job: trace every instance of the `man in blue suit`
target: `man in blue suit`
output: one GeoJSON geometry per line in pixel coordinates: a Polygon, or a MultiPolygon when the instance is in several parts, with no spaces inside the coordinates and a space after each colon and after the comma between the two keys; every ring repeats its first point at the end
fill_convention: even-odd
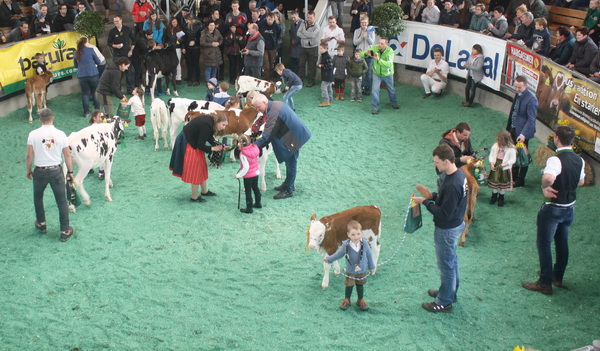
{"type": "MultiPolygon", "coordinates": [[[[523,142],[528,148],[528,141],[534,136],[536,129],[536,117],[538,105],[538,101],[536,97],[531,91],[527,89],[527,78],[524,76],[517,76],[515,80],[514,87],[517,93],[514,98],[508,118],[506,130],[510,132],[514,143],[523,142]]],[[[514,183],[514,187],[522,187],[525,183],[525,178],[528,168],[527,166],[523,167],[519,167],[513,166],[512,172],[514,183]]]]}
{"type": "Polygon", "coordinates": [[[295,182],[297,166],[297,162],[300,148],[310,139],[311,133],[294,111],[286,104],[281,101],[269,101],[264,94],[256,94],[252,101],[255,108],[266,116],[265,127],[261,137],[256,141],[256,145],[261,148],[271,142],[276,158],[279,163],[285,162],[286,170],[286,177],[284,183],[274,189],[280,192],[273,199],[281,199],[292,197],[295,189],[295,182]]]}

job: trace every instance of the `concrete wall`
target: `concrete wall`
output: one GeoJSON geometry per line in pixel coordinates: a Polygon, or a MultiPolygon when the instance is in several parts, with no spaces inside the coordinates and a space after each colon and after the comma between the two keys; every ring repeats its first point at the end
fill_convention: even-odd
{"type": "MultiPolygon", "coordinates": [[[[59,95],[63,95],[77,93],[81,92],[77,78],[73,77],[72,79],[50,85],[48,89],[48,99],[51,99],[59,95]]],[[[0,109],[0,117],[4,117],[10,113],[16,110],[27,106],[26,97],[24,93],[22,93],[9,99],[2,101],[2,109],[0,109]]],[[[37,108],[35,106],[32,111],[35,113],[37,108]]],[[[80,99],[80,95],[74,98],[80,99]]],[[[81,110],[82,116],[83,114],[83,110],[81,110]]],[[[23,116],[27,118],[27,115],[23,116]]]]}

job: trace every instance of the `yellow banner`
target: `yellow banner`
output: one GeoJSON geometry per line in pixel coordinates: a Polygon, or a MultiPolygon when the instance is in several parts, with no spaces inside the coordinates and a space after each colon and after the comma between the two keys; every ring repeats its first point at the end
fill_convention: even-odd
{"type": "Polygon", "coordinates": [[[46,36],[15,43],[14,45],[0,48],[0,81],[6,95],[18,91],[23,90],[25,82],[28,78],[34,75],[37,68],[37,62],[35,58],[36,53],[40,53],[44,54],[48,69],[54,73],[55,79],[59,79],[76,73],[73,62],[77,41],[81,38],[81,34],[74,32],[62,32],[57,34],[46,36]]]}

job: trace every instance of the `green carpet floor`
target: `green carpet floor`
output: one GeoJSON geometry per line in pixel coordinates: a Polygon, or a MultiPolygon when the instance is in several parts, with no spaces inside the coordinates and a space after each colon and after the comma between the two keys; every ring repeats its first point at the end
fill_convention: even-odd
{"type": "MultiPolygon", "coordinates": [[[[333,276],[327,291],[320,288],[323,271],[320,256],[314,251],[304,252],[310,215],[325,216],[354,206],[371,204],[380,206],[383,214],[381,262],[391,257],[401,243],[404,212],[416,183],[436,186],[431,154],[442,133],[463,120],[471,124],[474,148],[491,147],[496,133],[505,127],[506,115],[479,106],[469,109],[458,107],[462,98],[453,94],[421,101],[421,88],[397,84],[400,111],[392,110],[385,92],[380,115],[371,115],[370,96],[362,104],[345,101],[320,109],[320,88],[305,88],[296,96],[297,111],[314,135],[301,151],[295,197],[276,201],[272,199],[275,184],[274,161],[269,159],[263,208],[248,216],[237,210],[238,183],[233,177],[239,165],[226,163],[221,170],[210,168],[209,188],[220,195],[203,204],[189,202],[190,187],[168,172],[169,151],[153,152],[153,140],[133,141],[137,131],[133,124],[126,128],[126,147],[119,147],[113,167],[112,204],[104,201],[104,184],[93,175],[84,183],[93,200],[91,206],[80,206],[70,219],[76,235],[67,243],[59,242],[58,213],[49,188],[45,196],[49,234],[41,235],[35,231],[31,181],[25,177],[26,137],[40,122],[28,125],[26,108],[0,119],[1,172],[0,177],[0,350],[9,350],[381,350],[511,350],[518,344],[542,350],[568,350],[586,345],[600,338],[598,297],[600,253],[597,226],[599,187],[580,188],[570,240],[571,256],[564,282],[570,289],[555,289],[552,297],[526,291],[521,286],[522,280],[535,280],[538,259],[535,244],[535,220],[541,202],[540,169],[531,166],[526,187],[507,194],[505,208],[487,205],[491,191],[483,187],[466,246],[458,249],[461,272],[459,299],[452,314],[428,314],[420,304],[432,300],[425,291],[439,286],[433,243],[431,214],[425,212],[423,228],[407,236],[396,257],[378,271],[367,283],[364,295],[371,308],[366,314],[354,307],[344,312],[338,309],[344,294],[343,277],[333,276]]],[[[48,103],[57,116],[55,125],[69,134],[86,126],[78,94],[58,97],[48,103]]],[[[206,89],[184,87],[179,92],[185,97],[202,98],[206,89]]]]}

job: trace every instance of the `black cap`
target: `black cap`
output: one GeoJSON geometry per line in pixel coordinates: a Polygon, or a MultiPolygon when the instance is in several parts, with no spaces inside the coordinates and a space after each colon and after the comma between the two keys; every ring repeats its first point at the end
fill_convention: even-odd
{"type": "Polygon", "coordinates": [[[185,11],[190,12],[190,11],[189,7],[185,6],[187,7],[183,7],[182,10],[183,11],[185,11]]]}

